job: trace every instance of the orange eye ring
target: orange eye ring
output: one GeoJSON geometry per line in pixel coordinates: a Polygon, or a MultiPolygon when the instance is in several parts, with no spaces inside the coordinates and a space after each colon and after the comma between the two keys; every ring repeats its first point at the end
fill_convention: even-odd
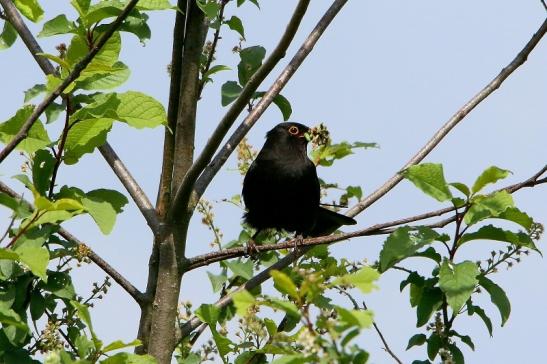
{"type": "Polygon", "coordinates": [[[299,128],[295,126],[292,126],[288,128],[288,130],[289,134],[294,135],[298,135],[299,133],[299,128]]]}

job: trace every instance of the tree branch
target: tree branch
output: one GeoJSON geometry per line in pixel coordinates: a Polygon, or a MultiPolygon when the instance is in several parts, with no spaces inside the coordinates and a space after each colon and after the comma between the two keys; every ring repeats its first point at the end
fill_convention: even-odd
{"type": "Polygon", "coordinates": [[[154,235],[157,235],[159,231],[159,218],[154,207],[144,192],[116,153],[108,143],[106,143],[99,148],[102,155],[128,192],[146,220],[154,235]]]}
{"type": "MultiPolygon", "coordinates": [[[[88,257],[124,289],[128,293],[132,296],[139,305],[141,305],[149,299],[134,286],[128,280],[105,261],[90,248],[65,229],[61,227],[57,233],[67,240],[84,247],[88,252],[88,257]]],[[[7,185],[0,181],[0,191],[10,196],[19,200],[24,204],[31,209],[34,209],[33,205],[12,189],[7,185]]]]}
{"type": "MultiPolygon", "coordinates": [[[[373,322],[373,327],[374,327],[384,346],[384,350],[399,364],[404,364],[390,348],[387,342],[375,320],[373,322]]],[[[364,301],[362,302],[364,310],[368,310],[368,308],[365,302],[364,301]]]]}
{"type": "MultiPolygon", "coordinates": [[[[103,146],[99,147],[99,149],[135,202],[144,216],[154,233],[157,233],[158,219],[151,204],[141,188],[133,178],[119,158],[117,156],[107,141],[103,146]]],[[[37,55],[44,52],[32,34],[27,27],[11,0],[0,0],[0,2],[5,10],[9,20],[25,43],[31,54],[45,74],[57,74],[55,68],[47,58],[37,55]]],[[[60,162],[60,158],[57,158],[56,171],[60,162]]],[[[67,107],[67,119],[71,111],[67,107]]],[[[66,132],[62,134],[66,139],[66,132]]],[[[113,27],[115,22],[113,22],[111,28],[113,27]]]]}
{"type": "MultiPolygon", "coordinates": [[[[399,170],[402,171],[413,165],[417,164],[425,158],[440,142],[443,138],[479,104],[501,86],[505,79],[527,60],[528,56],[538,43],[547,31],[547,18],[524,47],[510,63],[489,83],[477,94],[472,98],[448,120],[420,150],[399,170]]],[[[347,214],[352,217],[360,213],[378,200],[398,184],[403,178],[400,172],[398,172],[379,188],[350,209],[347,214]]]]}
{"type": "MultiPolygon", "coordinates": [[[[238,97],[232,104],[230,108],[211,135],[206,145],[203,150],[184,177],[181,184],[176,193],[174,202],[170,212],[170,216],[176,216],[186,209],[190,200],[192,190],[197,179],[207,165],[230,128],[243,110],[258,87],[261,83],[284,56],[287,49],[293,39],[303,17],[306,11],[310,0],[300,0],[283,35],[275,49],[249,80],[238,97]]],[[[267,94],[262,98],[267,100],[267,94]]],[[[272,98],[281,90],[281,87],[272,98]]]]}
{"type": "MultiPolygon", "coordinates": [[[[11,153],[22,140],[26,138],[31,127],[45,110],[70,84],[78,78],[80,74],[93,59],[114,33],[133,9],[139,0],[130,0],[118,17],[114,20],[96,44],[84,58],[80,62],[75,65],[73,70],[52,93],[48,94],[41,103],[37,106],[18,132],[10,142],[0,152],[0,163],[11,153]]],[[[13,5],[10,0],[0,0],[2,5],[6,11],[6,13],[9,17],[7,10],[13,5]]]]}
{"type": "MultiPolygon", "coordinates": [[[[255,288],[270,278],[270,270],[282,270],[301,256],[305,254],[310,248],[316,245],[327,244],[349,239],[355,237],[371,235],[387,234],[395,230],[393,227],[411,222],[417,221],[441,215],[455,210],[451,207],[422,214],[372,226],[358,231],[305,239],[299,245],[300,249],[294,250],[286,256],[261,272],[256,275],[236,290],[236,292],[244,289],[251,290],[255,288]]],[[[234,248],[202,255],[189,259],[188,270],[197,268],[218,261],[234,257],[246,255],[246,248],[242,248],[234,248]],[[224,259],[216,259],[222,255],[224,259]]],[[[547,171],[547,166],[544,166],[541,170],[528,179],[523,182],[508,186],[497,191],[505,190],[512,194],[513,193],[523,188],[536,186],[542,184],[547,183],[547,178],[538,178],[547,171]]],[[[286,242],[277,244],[259,245],[255,247],[258,252],[283,249],[289,249],[295,246],[295,242],[293,238],[292,240],[286,242]]],[[[179,339],[186,337],[201,324],[200,318],[194,317],[182,326],[179,339]]],[[[456,220],[454,216],[432,224],[424,225],[433,228],[441,228],[456,220]]],[[[216,307],[223,308],[232,302],[230,296],[226,296],[215,302],[216,307]]]]}

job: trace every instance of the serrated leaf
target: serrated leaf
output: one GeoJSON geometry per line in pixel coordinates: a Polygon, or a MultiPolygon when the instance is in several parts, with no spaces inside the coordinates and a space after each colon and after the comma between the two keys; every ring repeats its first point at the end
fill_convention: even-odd
{"type": "Polygon", "coordinates": [[[28,267],[32,273],[44,281],[47,281],[47,276],[46,272],[49,261],[49,251],[42,246],[42,241],[30,240],[32,241],[26,241],[18,245],[14,250],[19,256],[19,261],[28,267]]]}
{"type": "MultiPolygon", "coordinates": [[[[37,120],[30,129],[26,138],[21,141],[17,146],[16,149],[24,151],[28,153],[33,153],[49,145],[51,142],[47,133],[43,125],[39,120],[37,120]]],[[[0,124],[0,139],[3,143],[7,143],[12,140],[14,136],[18,133],[22,126],[27,120],[34,110],[34,106],[30,105],[26,105],[17,111],[16,115],[5,122],[0,124]]]]}
{"type": "Polygon", "coordinates": [[[449,305],[455,313],[458,313],[463,306],[468,300],[475,289],[478,282],[477,277],[480,272],[476,264],[470,261],[466,261],[456,264],[445,259],[441,265],[439,273],[439,286],[446,296],[447,301],[449,305]]]}
{"type": "Polygon", "coordinates": [[[128,203],[127,197],[115,190],[99,189],[88,192],[85,197],[81,200],[85,209],[97,224],[103,234],[109,234],[112,230],[115,224],[117,214],[121,212],[124,205],[128,203]]]}
{"type": "Polygon", "coordinates": [[[498,309],[500,313],[502,322],[500,323],[503,327],[509,317],[510,316],[511,308],[510,302],[505,293],[504,290],[492,281],[484,276],[480,275],[478,279],[479,283],[489,294],[492,302],[498,309]]]}
{"type": "Polygon", "coordinates": [[[125,343],[121,340],[117,340],[105,346],[101,351],[104,353],[111,351],[129,347],[132,347],[141,345],[141,341],[137,339],[130,342],[126,343],[125,343]]]}
{"type": "Polygon", "coordinates": [[[221,102],[222,106],[226,106],[236,99],[240,94],[242,90],[242,87],[235,81],[227,81],[222,85],[221,90],[221,102]]]}
{"type": "Polygon", "coordinates": [[[252,260],[248,260],[244,262],[240,260],[236,261],[225,261],[224,264],[235,274],[233,275],[239,276],[247,280],[252,278],[253,274],[253,267],[254,265],[252,260]]]}
{"type": "Polygon", "coordinates": [[[107,90],[115,88],[123,84],[129,79],[130,71],[128,67],[122,62],[116,62],[110,66],[104,66],[101,70],[93,71],[84,71],[78,79],[76,86],[78,89],[89,90],[107,90]]]}
{"type": "Polygon", "coordinates": [[[492,240],[506,242],[518,246],[529,248],[539,252],[533,241],[528,234],[521,232],[517,232],[517,233],[499,228],[492,225],[488,225],[481,227],[478,231],[471,233],[467,233],[462,236],[457,244],[461,245],[467,242],[475,240],[492,240]]]}
{"type": "Polygon", "coordinates": [[[280,292],[286,294],[296,300],[300,300],[300,296],[298,292],[298,289],[294,283],[289,276],[280,271],[274,270],[269,272],[274,282],[274,287],[280,292]]]}
{"type": "Polygon", "coordinates": [[[66,15],[62,14],[44,23],[42,30],[38,33],[37,37],[47,37],[55,35],[62,34],[71,33],[76,31],[76,27],[75,27],[73,22],[69,21],[66,16],[66,15]]]}
{"type": "Polygon", "coordinates": [[[380,273],[371,267],[366,266],[351,274],[347,274],[336,279],[332,283],[332,285],[352,285],[360,289],[364,293],[370,293],[373,289],[377,289],[377,286],[373,283],[380,277],[380,273]]]}
{"type": "Polygon", "coordinates": [[[73,126],[68,134],[65,145],[65,151],[63,159],[66,164],[75,164],[84,154],[93,152],[96,147],[103,145],[106,141],[106,135],[110,130],[114,121],[113,119],[105,118],[98,118],[96,119],[91,119],[78,121],[76,125],[73,126]]]}
{"type": "Polygon", "coordinates": [[[16,31],[11,24],[7,21],[4,22],[2,33],[1,31],[0,36],[0,50],[6,49],[12,46],[13,44],[16,40],[18,35],[16,31]]]}
{"type": "Polygon", "coordinates": [[[499,180],[506,178],[511,172],[508,170],[501,169],[495,166],[491,166],[484,171],[482,173],[477,179],[473,185],[471,191],[473,195],[483,189],[486,185],[497,182],[499,180]]]}
{"type": "Polygon", "coordinates": [[[240,34],[243,39],[245,39],[244,28],[241,19],[236,16],[233,16],[228,20],[224,22],[229,26],[229,28],[235,31],[240,34]]]}
{"type": "Polygon", "coordinates": [[[13,0],[14,4],[17,8],[25,17],[33,22],[37,22],[41,20],[43,16],[44,12],[37,0],[13,0]]]}
{"type": "Polygon", "coordinates": [[[384,272],[400,261],[415,254],[420,249],[438,239],[440,235],[432,229],[425,227],[418,227],[416,231],[411,230],[411,228],[407,226],[396,229],[388,238],[387,238],[380,253],[380,272],[384,272]]]}
{"type": "Polygon", "coordinates": [[[248,308],[255,304],[256,300],[254,296],[253,296],[246,290],[239,290],[231,295],[233,301],[236,308],[237,314],[242,317],[246,316],[248,313],[248,308]]]}
{"type": "Polygon", "coordinates": [[[117,115],[119,120],[125,122],[131,126],[137,128],[151,128],[167,124],[167,118],[165,110],[162,104],[150,96],[134,91],[129,91],[117,95],[120,102],[116,110],[117,115]]]}
{"type": "Polygon", "coordinates": [[[195,311],[196,316],[200,318],[200,320],[210,325],[210,326],[214,326],[218,321],[220,313],[220,309],[216,306],[213,304],[201,304],[199,308],[195,311]]]}
{"type": "Polygon", "coordinates": [[[472,225],[487,218],[497,217],[506,210],[514,207],[514,202],[512,196],[506,191],[500,191],[486,196],[476,196],[471,200],[472,204],[464,217],[464,222],[468,225],[472,225]]]}
{"type": "Polygon", "coordinates": [[[442,164],[424,163],[423,164],[415,165],[408,168],[403,172],[403,176],[410,181],[417,187],[425,193],[430,196],[441,202],[451,199],[452,195],[448,187],[448,185],[444,177],[443,168],[442,164]]]}
{"type": "Polygon", "coordinates": [[[409,340],[406,349],[407,350],[415,346],[420,346],[422,345],[426,342],[427,338],[425,334],[414,334],[409,340]]]}

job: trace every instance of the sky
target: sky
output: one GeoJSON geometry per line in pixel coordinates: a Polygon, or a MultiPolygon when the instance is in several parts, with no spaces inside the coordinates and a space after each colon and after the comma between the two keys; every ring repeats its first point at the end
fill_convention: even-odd
{"type": "MultiPolygon", "coordinates": [[[[347,185],[361,185],[365,194],[371,193],[402,167],[450,117],[509,63],[542,23],[546,14],[539,0],[433,1],[374,1],[350,0],[281,94],[291,100],[293,112],[290,120],[312,125],[322,122],[328,126],[334,140],[377,142],[381,148],[359,152],[327,168],[318,168],[319,177],[347,185]]],[[[526,62],[498,90],[465,118],[425,160],[443,164],[446,179],[471,184],[481,171],[493,164],[514,173],[498,186],[525,180],[546,164],[547,110],[547,40],[543,39],[526,62]]],[[[502,329],[498,313],[486,297],[480,301],[495,322],[493,338],[476,317],[457,320],[455,329],[474,338],[476,351],[461,347],[469,363],[536,362],[544,356],[547,291],[547,264],[538,254],[532,254],[513,269],[500,271],[494,278],[506,291],[512,303],[511,317],[502,329]]],[[[64,226],[79,237],[140,288],[144,290],[152,235],[132,202],[118,218],[114,232],[104,237],[89,217],[78,217],[64,226]]],[[[151,13],[152,39],[143,47],[133,35],[124,35],[121,60],[131,67],[131,78],[119,91],[136,90],[149,94],[167,106],[169,84],[167,66],[170,61],[173,12],[151,13]]],[[[415,328],[415,314],[408,301],[408,292],[399,293],[399,282],[405,278],[399,271],[387,271],[379,281],[379,289],[365,298],[391,348],[406,363],[426,356],[424,347],[404,351],[409,337],[422,330],[415,328]]],[[[107,138],[151,199],[155,200],[160,167],[163,130],[135,130],[118,123],[107,138]]],[[[23,92],[45,78],[19,39],[13,47],[1,53],[0,121],[10,118],[23,102],[23,92]]],[[[246,46],[263,45],[270,53],[284,29],[295,3],[262,0],[260,10],[250,3],[238,8],[231,4],[226,16],[237,15],[245,22],[246,46]]],[[[104,341],[135,338],[138,322],[138,306],[116,284],[92,312],[95,330],[104,341]]],[[[402,182],[390,193],[357,217],[359,228],[444,207],[406,182],[402,182]]],[[[198,109],[197,152],[226,110],[220,104],[220,87],[225,81],[236,79],[238,56],[230,51],[239,40],[230,32],[224,30],[217,59],[235,70],[218,74],[213,85],[208,85],[198,109]]],[[[241,192],[241,176],[235,171],[236,161],[231,157],[204,196],[214,203],[218,226],[222,229],[226,243],[237,236],[242,211],[220,200],[241,192]]],[[[78,165],[61,167],[58,182],[89,190],[105,186],[125,191],[99,153],[85,156],[78,165]]],[[[368,237],[340,243],[330,248],[335,256],[376,261],[384,237],[368,237]]],[[[210,292],[206,271],[216,272],[217,267],[202,268],[184,277],[181,299],[199,303],[217,300],[210,292]]],[[[313,0],[287,56],[260,88],[267,89],[331,2],[313,0]]],[[[515,193],[515,203],[539,222],[547,223],[546,192],[544,186],[515,193]]],[[[188,256],[207,252],[212,238],[195,215],[189,233],[188,256]]],[[[282,120],[280,112],[272,105],[249,135],[249,141],[259,149],[266,131],[282,120]]],[[[103,280],[105,274],[90,264],[73,271],[78,292],[90,292],[92,282],[103,280]]],[[[361,346],[371,352],[371,363],[392,363],[372,329],[359,338],[361,346]]],[[[458,260],[486,258],[499,244],[487,242],[466,246],[458,260]]],[[[19,173],[20,158],[12,156],[0,166],[1,180],[23,191],[9,176],[19,173]]],[[[76,18],[67,1],[42,1],[48,20],[60,13],[76,18]]],[[[53,53],[55,45],[68,39],[55,37],[38,40],[46,52],[53,53]]],[[[50,136],[58,135],[61,122],[50,130],[50,136]]],[[[418,260],[410,265],[428,271],[418,260]]],[[[30,24],[35,35],[42,26],[30,24]]],[[[1,211],[2,221],[7,221],[7,211],[1,211]]]]}

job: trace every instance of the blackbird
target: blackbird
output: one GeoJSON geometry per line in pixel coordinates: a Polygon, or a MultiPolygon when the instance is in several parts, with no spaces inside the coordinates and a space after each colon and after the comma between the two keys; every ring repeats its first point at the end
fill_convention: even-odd
{"type": "Polygon", "coordinates": [[[251,165],[244,179],[242,194],[247,211],[244,217],[245,222],[256,229],[255,237],[261,230],[270,228],[283,229],[289,232],[295,232],[297,236],[318,236],[332,232],[342,225],[351,225],[356,224],[355,220],[320,206],[320,187],[315,165],[307,156],[307,141],[306,134],[309,130],[307,126],[297,123],[280,123],[266,134],[266,141],[263,147],[251,165]]]}

